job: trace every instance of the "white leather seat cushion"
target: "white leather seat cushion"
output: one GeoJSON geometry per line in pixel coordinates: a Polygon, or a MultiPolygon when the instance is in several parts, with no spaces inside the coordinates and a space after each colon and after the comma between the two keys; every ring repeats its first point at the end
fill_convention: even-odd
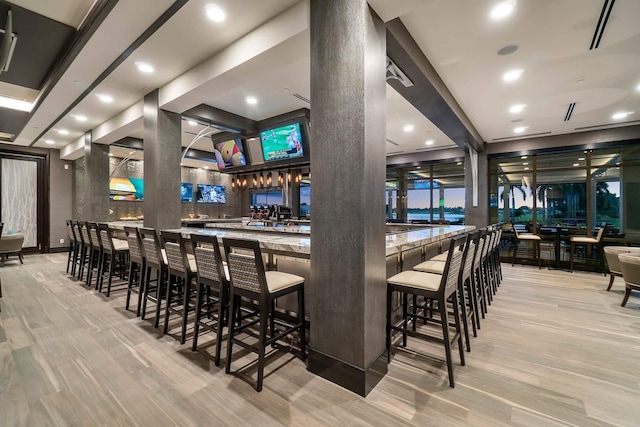
{"type": "Polygon", "coordinates": [[[113,245],[116,251],[127,251],[129,250],[129,246],[127,241],[118,239],[113,239],[113,245]]]}
{"type": "Polygon", "coordinates": [[[445,268],[446,262],[440,261],[428,260],[413,267],[414,270],[424,272],[438,274],[442,275],[445,268]]]}
{"type": "Polygon", "coordinates": [[[588,237],[584,237],[579,236],[575,237],[571,237],[570,240],[571,242],[576,243],[588,243],[597,244],[598,242],[598,240],[594,238],[588,237]]]}
{"type": "Polygon", "coordinates": [[[442,278],[442,276],[437,274],[414,271],[404,271],[387,279],[387,283],[420,289],[435,291],[439,289],[442,278]]]}
{"type": "Polygon", "coordinates": [[[430,261],[441,261],[446,262],[448,257],[448,251],[446,251],[431,258],[430,261]]]}
{"type": "Polygon", "coordinates": [[[541,239],[538,235],[530,234],[519,234],[518,237],[519,240],[528,240],[532,241],[541,240],[541,239]]]}
{"type": "Polygon", "coordinates": [[[266,271],[265,274],[267,282],[267,286],[270,293],[274,293],[281,290],[304,282],[304,278],[293,274],[276,271],[266,271]]]}

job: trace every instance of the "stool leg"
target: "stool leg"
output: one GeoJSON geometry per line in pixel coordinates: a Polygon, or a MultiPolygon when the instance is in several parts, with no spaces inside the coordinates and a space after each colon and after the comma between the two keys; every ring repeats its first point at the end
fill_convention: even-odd
{"type": "MultiPolygon", "coordinates": [[[[460,293],[462,298],[460,300],[456,298],[456,304],[461,304],[459,308],[461,310],[461,314],[463,321],[463,326],[465,338],[466,350],[470,353],[470,342],[468,326],[466,310],[464,299],[464,289],[462,284],[460,283],[458,287],[458,292],[460,293]]],[[[458,311],[456,308],[454,312],[458,311]]]]}
{"type": "Polygon", "coordinates": [[[570,270],[571,274],[573,272],[574,254],[575,247],[573,242],[571,242],[570,245],[570,270]]]}
{"type": "Polygon", "coordinates": [[[301,325],[300,328],[300,334],[302,358],[303,361],[306,360],[306,336],[305,313],[304,290],[304,285],[303,283],[298,291],[299,321],[301,325]]]}
{"type": "Polygon", "coordinates": [[[228,374],[231,372],[232,350],[234,331],[235,333],[236,313],[241,303],[240,299],[235,297],[232,292],[230,296],[230,308],[229,313],[230,317],[229,321],[227,343],[227,357],[225,369],[225,373],[228,374]]]}
{"type": "Polygon", "coordinates": [[[442,329],[443,334],[443,338],[445,349],[445,353],[449,379],[450,387],[454,389],[454,382],[452,361],[451,348],[451,343],[449,333],[449,328],[446,301],[442,300],[438,302],[440,312],[442,329]]]}
{"type": "MultiPolygon", "coordinates": [[[[159,325],[161,310],[162,290],[164,285],[165,275],[164,269],[161,266],[158,272],[158,280],[156,290],[156,310],[154,323],[154,327],[157,329],[159,325]]],[[[170,280],[167,273],[167,281],[171,281],[170,280]]]]}
{"type": "Polygon", "coordinates": [[[144,281],[142,293],[143,293],[142,306],[141,319],[144,320],[146,316],[147,298],[148,294],[148,290],[150,283],[150,275],[151,269],[150,267],[146,267],[145,281],[144,281]]]}
{"type": "Polygon", "coordinates": [[[141,308],[144,286],[146,275],[146,262],[143,258],[142,263],[139,267],[140,271],[140,275],[138,283],[138,296],[137,309],[136,313],[137,317],[141,317],[141,308]]]}
{"type": "Polygon", "coordinates": [[[168,282],[166,296],[165,315],[163,331],[164,335],[168,333],[168,325],[170,312],[170,308],[172,301],[172,296],[174,285],[174,280],[177,280],[177,277],[170,274],[169,273],[168,282]]]}
{"type": "MultiPolygon", "coordinates": [[[[192,351],[196,351],[197,347],[198,336],[199,330],[199,324],[201,317],[202,302],[204,291],[204,285],[199,283],[195,286],[197,286],[197,291],[195,311],[194,334],[192,344],[192,351]]],[[[216,350],[216,358],[220,357],[219,356],[216,350]]]]}
{"type": "Polygon", "coordinates": [[[615,277],[613,273],[610,274],[610,280],[607,289],[607,291],[611,291],[610,290],[613,284],[615,277]]]}
{"type": "Polygon", "coordinates": [[[387,362],[390,363],[391,353],[391,316],[392,300],[393,290],[391,286],[387,285],[387,295],[386,318],[386,338],[387,358],[387,362]]]}
{"type": "MultiPolygon", "coordinates": [[[[269,322],[270,336],[271,338],[275,337],[275,301],[271,301],[270,311],[269,322]]],[[[271,347],[274,348],[276,347],[276,343],[275,341],[271,343],[271,347]]]]}
{"type": "Polygon", "coordinates": [[[463,347],[462,334],[460,322],[461,322],[461,318],[459,310],[459,296],[457,291],[452,294],[452,300],[454,304],[454,311],[455,321],[454,323],[457,336],[458,345],[461,363],[463,367],[465,364],[464,351],[463,347]]]}
{"type": "Polygon", "coordinates": [[[267,334],[269,310],[270,303],[261,301],[260,304],[259,338],[258,349],[258,374],[257,378],[256,391],[260,392],[262,390],[264,371],[265,349],[267,339],[266,338],[267,334]]]}
{"type": "MultiPolygon", "coordinates": [[[[406,292],[402,292],[403,298],[403,322],[402,343],[403,347],[406,347],[407,343],[407,335],[406,331],[408,324],[408,312],[407,308],[408,300],[408,296],[406,292]]],[[[414,321],[415,323],[415,318],[414,321]]]]}
{"type": "Polygon", "coordinates": [[[625,307],[628,300],[630,296],[631,292],[631,288],[627,286],[626,286],[625,290],[625,294],[623,300],[621,304],[622,307],[625,307]]]}
{"type": "MultiPolygon", "coordinates": [[[[214,362],[216,366],[219,366],[220,360],[221,347],[222,339],[222,333],[224,326],[225,320],[224,318],[228,303],[228,297],[223,286],[221,282],[220,286],[218,302],[218,316],[216,324],[216,349],[215,360],[214,362]]],[[[231,329],[234,324],[229,323],[231,329]]]]}
{"type": "Polygon", "coordinates": [[[182,323],[181,340],[181,344],[184,344],[186,340],[186,331],[188,318],[189,308],[190,294],[192,286],[191,287],[192,280],[189,278],[184,279],[185,284],[184,289],[183,308],[182,323]]]}

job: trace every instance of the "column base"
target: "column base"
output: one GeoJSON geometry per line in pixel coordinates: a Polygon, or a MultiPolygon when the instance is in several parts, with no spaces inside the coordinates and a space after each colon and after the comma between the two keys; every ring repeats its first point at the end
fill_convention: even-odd
{"type": "Polygon", "coordinates": [[[310,348],[308,362],[308,371],[328,380],[361,396],[366,397],[369,393],[387,373],[387,358],[385,349],[366,369],[357,367],[310,348]]]}

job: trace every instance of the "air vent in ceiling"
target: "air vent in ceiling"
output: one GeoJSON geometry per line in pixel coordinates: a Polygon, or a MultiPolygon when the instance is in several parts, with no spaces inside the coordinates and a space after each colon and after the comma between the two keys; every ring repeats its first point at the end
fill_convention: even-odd
{"type": "Polygon", "coordinates": [[[606,127],[618,127],[626,125],[629,125],[633,123],[639,123],[640,121],[640,120],[631,120],[633,121],[620,122],[603,124],[599,125],[588,126],[575,128],[574,130],[579,131],[581,130],[594,129],[606,127]]]}
{"type": "Polygon", "coordinates": [[[404,152],[402,151],[396,151],[387,153],[385,154],[389,155],[401,154],[404,152]]]}
{"type": "Polygon", "coordinates": [[[576,103],[570,103],[569,106],[565,116],[564,121],[568,121],[570,120],[575,107],[576,103]]]}
{"type": "Polygon", "coordinates": [[[599,46],[607,24],[609,18],[615,2],[615,0],[605,0],[603,6],[598,22],[596,26],[589,50],[597,49],[599,46]]]}
{"type": "Polygon", "coordinates": [[[538,136],[547,135],[552,133],[551,131],[547,131],[547,132],[536,133],[524,135],[513,136],[497,138],[492,139],[492,141],[500,141],[514,139],[518,139],[522,138],[538,136]]]}
{"type": "Polygon", "coordinates": [[[297,93],[295,93],[291,96],[293,96],[309,104],[310,104],[310,100],[303,96],[297,93]]]}
{"type": "Polygon", "coordinates": [[[387,142],[395,146],[399,146],[399,144],[389,139],[386,139],[386,143],[387,142]]]}

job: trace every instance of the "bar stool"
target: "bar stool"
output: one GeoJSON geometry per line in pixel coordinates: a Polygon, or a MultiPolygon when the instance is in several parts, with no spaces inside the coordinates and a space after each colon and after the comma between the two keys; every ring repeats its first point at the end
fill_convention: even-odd
{"type": "Polygon", "coordinates": [[[532,243],[533,247],[533,256],[534,260],[537,258],[539,269],[541,269],[540,248],[540,243],[541,239],[538,235],[534,234],[524,234],[519,232],[516,226],[512,223],[514,234],[514,252],[512,262],[512,267],[515,263],[515,262],[520,241],[521,242],[532,243]]]}
{"type": "Polygon", "coordinates": [[[191,297],[192,292],[197,289],[193,284],[197,276],[197,267],[194,259],[190,260],[187,257],[185,240],[180,233],[165,231],[161,231],[161,236],[167,259],[169,277],[166,297],[164,330],[164,334],[168,334],[168,325],[170,312],[178,314],[182,317],[182,328],[180,340],[181,344],[185,344],[187,321],[191,297]]]}
{"type": "MultiPolygon", "coordinates": [[[[463,321],[463,327],[465,338],[466,349],[470,353],[470,341],[468,323],[471,321],[473,336],[477,338],[477,331],[475,317],[477,310],[477,305],[474,309],[474,290],[470,279],[472,266],[479,237],[479,232],[467,234],[467,239],[464,244],[462,263],[463,268],[460,269],[459,276],[458,289],[460,302],[461,314],[463,321]]],[[[416,271],[443,275],[446,266],[446,262],[429,260],[417,265],[412,268],[416,271]]]]}
{"type": "Polygon", "coordinates": [[[80,261],[83,245],[82,237],[80,229],[79,221],[71,220],[71,224],[73,232],[76,242],[76,250],[74,256],[73,263],[71,271],[71,275],[75,277],[79,273],[80,265],[80,261]]]}
{"type": "Polygon", "coordinates": [[[138,294],[138,298],[136,314],[139,318],[140,315],[142,298],[143,293],[142,290],[144,282],[144,275],[146,268],[146,263],[142,242],[138,228],[125,226],[124,228],[129,248],[129,272],[125,310],[129,309],[131,295],[132,291],[138,294]]]}
{"type": "Polygon", "coordinates": [[[146,262],[146,270],[144,274],[143,299],[141,318],[145,320],[147,301],[149,300],[156,303],[154,327],[158,329],[161,310],[161,302],[168,274],[168,269],[166,257],[155,229],[149,228],[138,228],[142,239],[144,254],[146,262]],[[150,275],[153,269],[156,273],[156,279],[152,280],[150,275]]]}
{"type": "MultiPolygon", "coordinates": [[[[106,293],[106,297],[109,297],[114,273],[120,272],[120,278],[124,279],[127,266],[127,258],[129,254],[129,249],[127,241],[113,238],[113,231],[109,228],[107,224],[99,224],[100,235],[102,243],[103,253],[103,273],[106,267],[107,257],[109,264],[108,281],[106,293]]],[[[103,280],[103,275],[100,278],[99,292],[102,292],[103,280]]]]}
{"type": "Polygon", "coordinates": [[[640,291],[640,257],[629,253],[624,253],[619,255],[619,261],[620,261],[623,278],[625,282],[625,294],[621,306],[625,308],[632,290],[640,291]]]}
{"type": "Polygon", "coordinates": [[[87,286],[91,285],[94,270],[96,270],[96,283],[95,287],[97,290],[102,271],[103,251],[101,241],[98,234],[98,227],[97,223],[88,221],[85,223],[89,232],[90,242],[90,246],[88,266],[88,272],[86,282],[87,286]]]}
{"type": "Polygon", "coordinates": [[[91,250],[91,242],[90,238],[89,231],[85,222],[78,221],[77,225],[80,232],[81,240],[82,244],[80,254],[78,274],[78,280],[82,281],[84,276],[84,268],[85,264],[89,265],[89,254],[91,250]]]}
{"type": "Polygon", "coordinates": [[[275,271],[265,271],[261,250],[258,241],[224,238],[223,242],[229,268],[230,282],[230,311],[226,368],[225,372],[230,374],[232,359],[232,347],[234,343],[258,353],[258,376],[256,386],[258,392],[262,390],[265,350],[268,345],[273,345],[282,338],[298,330],[300,334],[301,359],[306,360],[304,286],[304,278],[292,274],[275,271]],[[275,319],[275,300],[280,297],[297,291],[298,301],[298,315],[297,322],[291,325],[286,325],[284,331],[276,334],[275,329],[275,323],[283,324],[275,319]],[[259,318],[243,325],[237,324],[239,311],[236,306],[242,303],[242,297],[258,302],[259,308],[257,314],[259,318]],[[249,344],[236,338],[235,335],[255,324],[259,324],[259,333],[257,346],[249,344]],[[267,339],[267,327],[269,323],[272,335],[267,339]],[[250,256],[237,251],[253,253],[250,256]]]}
{"type": "Polygon", "coordinates": [[[74,232],[74,231],[71,219],[66,221],[69,243],[69,248],[67,265],[66,272],[73,275],[73,271],[75,267],[75,262],[77,255],[79,245],[74,232]]]}
{"type": "Polygon", "coordinates": [[[196,352],[200,327],[216,333],[215,365],[219,367],[222,338],[222,332],[228,316],[229,304],[229,275],[228,268],[223,261],[217,236],[192,234],[191,239],[197,270],[197,292],[194,327],[194,335],[192,343],[192,350],[196,352]],[[213,322],[206,322],[202,318],[210,318],[213,322]],[[215,298],[211,298],[211,293],[215,293],[215,298]]]}
{"type": "Polygon", "coordinates": [[[601,227],[598,232],[596,238],[589,237],[583,236],[574,236],[570,237],[570,272],[573,272],[574,256],[575,250],[577,246],[585,245],[585,257],[586,255],[586,247],[589,246],[593,251],[593,245],[598,245],[599,272],[603,270],[603,253],[601,241],[606,227],[601,227]]]}
{"type": "MultiPolygon", "coordinates": [[[[391,358],[391,337],[392,331],[398,331],[402,333],[404,347],[406,347],[407,335],[413,336],[436,342],[444,345],[449,377],[450,387],[454,388],[453,366],[452,362],[451,347],[453,343],[458,342],[461,365],[465,365],[460,321],[458,291],[459,274],[462,266],[463,248],[467,236],[463,235],[454,237],[450,242],[449,255],[443,275],[413,271],[404,271],[387,279],[387,306],[386,339],[388,362],[391,358]],[[413,313],[409,313],[407,308],[408,294],[418,295],[436,302],[440,315],[439,322],[442,328],[442,338],[412,330],[408,327],[409,317],[413,322],[426,317],[413,313]],[[392,324],[392,296],[395,291],[401,292],[403,296],[403,315],[400,321],[392,324]],[[450,337],[447,303],[448,299],[452,302],[454,315],[453,324],[455,331],[450,337]]],[[[430,318],[426,320],[436,321],[430,318]]]]}

